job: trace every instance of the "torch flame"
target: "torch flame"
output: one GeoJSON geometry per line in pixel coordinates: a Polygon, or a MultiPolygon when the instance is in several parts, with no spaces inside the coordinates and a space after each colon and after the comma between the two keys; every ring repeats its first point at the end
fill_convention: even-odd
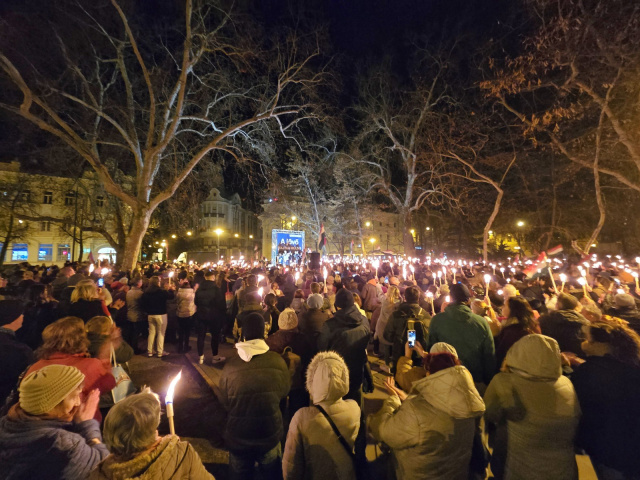
{"type": "Polygon", "coordinates": [[[491,280],[491,275],[487,274],[485,274],[484,277],[485,284],[489,284],[489,283],[491,280]]]}
{"type": "Polygon", "coordinates": [[[165,403],[173,403],[174,393],[175,388],[178,381],[180,380],[182,371],[180,369],[180,372],[174,377],[169,386],[165,399],[165,403]]]}
{"type": "Polygon", "coordinates": [[[89,272],[92,273],[94,271],[95,267],[94,263],[93,265],[92,263],[89,267],[89,272]]]}

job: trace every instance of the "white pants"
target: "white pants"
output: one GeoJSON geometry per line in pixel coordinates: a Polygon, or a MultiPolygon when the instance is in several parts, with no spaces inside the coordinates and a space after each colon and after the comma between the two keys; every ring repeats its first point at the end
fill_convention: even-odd
{"type": "Polygon", "coordinates": [[[163,352],[165,334],[168,322],[166,313],[163,315],[148,315],[149,330],[148,343],[148,353],[153,354],[154,352],[154,343],[157,334],[157,347],[155,351],[160,356],[163,352]]]}

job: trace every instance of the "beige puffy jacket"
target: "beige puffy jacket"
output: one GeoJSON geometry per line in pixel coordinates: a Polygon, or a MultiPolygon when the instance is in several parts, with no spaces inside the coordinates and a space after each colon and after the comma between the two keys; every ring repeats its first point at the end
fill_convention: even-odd
{"type": "Polygon", "coordinates": [[[396,395],[390,396],[384,403],[380,411],[368,418],[368,425],[374,437],[392,448],[397,480],[467,480],[470,457],[475,429],[476,419],[484,413],[484,404],[474,385],[471,375],[464,366],[454,366],[440,371],[414,383],[408,398],[402,404],[396,395]]]}
{"type": "MultiPolygon", "coordinates": [[[[316,407],[312,406],[298,410],[291,421],[286,441],[282,464],[285,480],[352,480],[356,477],[352,460],[338,439],[328,422],[316,407]]],[[[360,408],[354,400],[341,400],[349,389],[349,373],[344,361],[336,352],[319,352],[311,362],[307,371],[306,387],[310,393],[313,404],[319,404],[329,415],[345,439],[353,446],[359,430],[360,408]]]]}
{"type": "Polygon", "coordinates": [[[180,441],[179,437],[171,434],[162,438],[160,444],[151,451],[125,462],[117,462],[114,456],[110,455],[97,466],[89,476],[89,480],[176,480],[181,479],[204,480],[215,480],[214,476],[206,471],[198,454],[188,442],[180,441]]]}
{"type": "Polygon", "coordinates": [[[578,480],[578,473],[574,450],[574,439],[580,415],[579,403],[571,381],[561,374],[560,350],[557,342],[550,337],[535,334],[526,336],[515,343],[507,352],[506,361],[509,372],[499,373],[493,379],[485,392],[486,419],[498,425],[495,438],[491,467],[496,479],[545,480],[578,480]]]}

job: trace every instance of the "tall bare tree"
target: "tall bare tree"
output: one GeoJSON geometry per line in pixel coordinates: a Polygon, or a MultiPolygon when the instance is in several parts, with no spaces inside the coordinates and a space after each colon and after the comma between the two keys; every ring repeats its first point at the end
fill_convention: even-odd
{"type": "Polygon", "coordinates": [[[636,47],[640,40],[640,12],[635,3],[622,0],[599,0],[591,2],[564,2],[556,0],[527,0],[533,22],[539,21],[538,29],[525,42],[525,52],[518,57],[492,60],[493,77],[482,84],[488,95],[519,121],[522,134],[537,145],[548,149],[576,165],[591,172],[593,176],[593,197],[598,208],[599,218],[588,240],[581,246],[575,245],[581,253],[587,253],[599,235],[607,217],[603,185],[627,189],[637,195],[640,191],[640,138],[636,128],[640,112],[638,75],[640,71],[640,53],[636,47]]]}
{"type": "Polygon", "coordinates": [[[244,152],[255,151],[252,161],[260,161],[260,150],[268,140],[265,124],[286,135],[291,135],[303,120],[313,116],[313,88],[323,79],[322,68],[311,68],[320,53],[313,37],[302,38],[291,31],[268,50],[255,40],[261,34],[249,27],[241,33],[229,14],[208,3],[184,0],[184,27],[177,33],[157,35],[143,25],[137,25],[118,0],[110,0],[112,19],[103,8],[100,18],[79,3],[68,18],[81,18],[76,23],[84,48],[72,48],[72,44],[54,27],[51,35],[67,68],[59,77],[46,78],[33,71],[21,57],[20,45],[3,45],[0,50],[0,70],[20,94],[0,101],[0,107],[15,114],[65,143],[94,170],[105,190],[131,211],[124,233],[124,248],[119,263],[126,269],[134,268],[143,237],[158,206],[172,196],[198,163],[215,153],[224,153],[241,162],[244,152]],[[131,178],[129,184],[122,184],[116,178],[121,174],[131,178]]]}

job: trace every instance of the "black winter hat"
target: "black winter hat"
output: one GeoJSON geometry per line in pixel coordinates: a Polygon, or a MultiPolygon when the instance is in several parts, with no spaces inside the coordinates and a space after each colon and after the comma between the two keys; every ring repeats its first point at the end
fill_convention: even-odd
{"type": "Polygon", "coordinates": [[[23,306],[21,302],[17,300],[5,300],[0,302],[0,327],[11,323],[23,314],[24,310],[23,306]]]}
{"type": "Polygon", "coordinates": [[[341,309],[344,309],[354,305],[355,304],[353,294],[349,291],[342,287],[337,293],[335,299],[335,306],[341,309]]]}
{"type": "Polygon", "coordinates": [[[265,323],[263,316],[257,312],[252,312],[246,316],[243,320],[242,325],[242,335],[245,341],[253,340],[258,339],[264,339],[265,323]]]}
{"type": "Polygon", "coordinates": [[[468,302],[471,297],[469,290],[466,286],[460,283],[457,283],[450,287],[450,295],[454,303],[464,303],[468,302]]]}

